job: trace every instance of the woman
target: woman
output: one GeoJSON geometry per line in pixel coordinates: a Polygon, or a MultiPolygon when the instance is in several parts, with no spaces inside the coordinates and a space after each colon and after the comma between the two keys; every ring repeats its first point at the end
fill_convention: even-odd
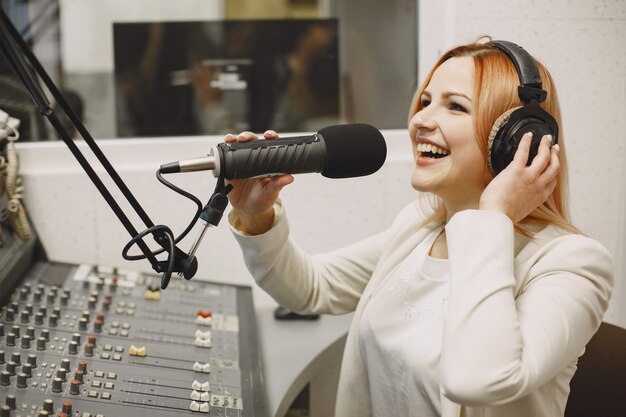
{"type": "MultiPolygon", "coordinates": [[[[456,416],[549,417],[563,415],[578,356],[598,327],[608,304],[612,283],[612,259],[604,247],[577,231],[566,219],[566,167],[562,136],[558,145],[551,146],[552,137],[543,136],[537,155],[527,167],[531,137],[525,134],[511,164],[495,177],[488,171],[488,138],[492,126],[501,113],[521,105],[517,90],[519,79],[511,59],[489,43],[460,46],[444,54],[416,93],[409,114],[409,130],[415,163],[411,181],[413,187],[427,197],[403,209],[389,229],[368,239],[328,254],[308,256],[288,239],[288,224],[277,194],[294,179],[289,175],[262,179],[233,181],[231,225],[244,253],[246,264],[258,283],[282,305],[299,312],[339,314],[355,311],[344,352],[336,409],[336,416],[456,416]]],[[[547,70],[537,62],[547,99],[540,106],[560,122],[556,89],[547,70]]],[[[226,141],[248,141],[257,136],[247,131],[237,137],[228,135],[226,141]]],[[[263,135],[269,140],[277,136],[272,130],[263,135]]]]}

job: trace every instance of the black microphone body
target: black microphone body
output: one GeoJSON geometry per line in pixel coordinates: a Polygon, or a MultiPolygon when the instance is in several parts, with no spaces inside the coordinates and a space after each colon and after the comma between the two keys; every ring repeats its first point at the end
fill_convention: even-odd
{"type": "Polygon", "coordinates": [[[162,165],[161,173],[186,172],[204,170],[213,170],[213,175],[229,179],[243,179],[281,174],[320,173],[327,178],[345,178],[369,175],[377,171],[384,163],[386,156],[386,145],[382,134],[375,128],[366,124],[348,124],[326,127],[314,135],[263,140],[255,140],[247,142],[225,142],[212,149],[210,154],[204,157],[162,165]]]}

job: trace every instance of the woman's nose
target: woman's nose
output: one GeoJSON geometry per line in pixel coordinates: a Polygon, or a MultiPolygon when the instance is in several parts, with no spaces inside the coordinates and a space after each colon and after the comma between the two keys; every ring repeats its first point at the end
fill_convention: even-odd
{"type": "Polygon", "coordinates": [[[419,129],[432,130],[436,128],[436,124],[435,120],[422,109],[422,110],[416,113],[411,119],[411,124],[415,129],[419,129]]]}

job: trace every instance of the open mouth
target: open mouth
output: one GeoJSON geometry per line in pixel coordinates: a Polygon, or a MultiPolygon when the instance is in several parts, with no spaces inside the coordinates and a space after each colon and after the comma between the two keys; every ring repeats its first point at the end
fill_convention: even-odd
{"type": "Polygon", "coordinates": [[[424,143],[418,143],[416,147],[417,152],[419,157],[438,159],[444,158],[451,153],[447,150],[439,147],[435,145],[424,143]]]}

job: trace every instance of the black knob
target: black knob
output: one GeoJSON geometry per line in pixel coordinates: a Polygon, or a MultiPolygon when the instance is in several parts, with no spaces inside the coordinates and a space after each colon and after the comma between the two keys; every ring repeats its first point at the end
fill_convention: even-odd
{"type": "Polygon", "coordinates": [[[83,318],[81,318],[78,325],[79,329],[80,330],[84,331],[87,330],[87,326],[88,322],[87,319],[83,318]]]}
{"type": "Polygon", "coordinates": [[[26,304],[24,308],[26,312],[27,310],[29,314],[32,314],[34,310],[32,304],[26,304]]]}
{"type": "Polygon", "coordinates": [[[21,354],[18,352],[13,352],[11,355],[11,361],[15,362],[17,366],[21,365],[21,354]]]}
{"type": "Polygon", "coordinates": [[[61,316],[61,309],[57,307],[54,307],[53,310],[53,314],[57,315],[58,318],[62,317],[61,316]]]}
{"type": "Polygon", "coordinates": [[[94,354],[94,345],[91,343],[86,343],[85,346],[84,350],[85,356],[90,357],[92,357],[94,354]]]}
{"type": "Polygon", "coordinates": [[[19,308],[19,303],[14,301],[10,303],[9,308],[13,310],[16,314],[18,312],[19,308]]]}
{"type": "Polygon", "coordinates": [[[4,336],[5,333],[4,328],[4,324],[2,323],[0,323],[0,337],[4,336]]]}
{"type": "Polygon", "coordinates": [[[68,303],[69,297],[65,296],[67,295],[62,295],[60,298],[60,304],[66,306],[68,303]]]}
{"type": "Polygon", "coordinates": [[[62,368],[68,371],[71,369],[71,364],[69,359],[62,359],[61,363],[60,368],[62,368]]]}
{"type": "Polygon", "coordinates": [[[52,392],[57,393],[59,393],[63,391],[62,380],[61,378],[57,377],[56,376],[53,380],[52,385],[52,392]]]}
{"type": "Polygon", "coordinates": [[[54,412],[54,404],[52,399],[45,399],[43,405],[43,410],[51,414],[52,413],[54,412]]]}
{"type": "Polygon", "coordinates": [[[104,311],[108,311],[110,310],[110,306],[112,302],[110,299],[107,299],[105,298],[102,303],[102,308],[104,311]]]}
{"type": "Polygon", "coordinates": [[[56,374],[56,378],[60,379],[63,382],[65,382],[66,378],[67,369],[65,368],[58,368],[56,374]]]}
{"type": "Polygon", "coordinates": [[[41,329],[40,337],[42,337],[48,342],[50,339],[50,331],[47,329],[43,329],[42,331],[41,329]]]}
{"type": "Polygon", "coordinates": [[[96,315],[96,319],[102,321],[103,324],[105,320],[105,314],[102,312],[98,312],[96,315]]]}
{"type": "Polygon", "coordinates": [[[16,362],[12,361],[8,361],[5,366],[5,371],[11,376],[15,375],[17,366],[16,362]]]}
{"type": "Polygon", "coordinates": [[[83,360],[81,360],[79,361],[78,370],[81,370],[85,375],[87,372],[87,361],[83,360]]]}
{"type": "Polygon", "coordinates": [[[14,325],[11,329],[11,333],[15,334],[16,337],[19,338],[21,333],[20,332],[20,326],[14,325]]]}
{"type": "Polygon", "coordinates": [[[35,336],[35,328],[31,326],[29,326],[26,330],[26,335],[32,338],[36,337],[35,336]]]}
{"type": "Polygon", "coordinates": [[[25,288],[21,288],[20,291],[20,295],[19,297],[21,301],[23,301],[27,300],[29,293],[29,291],[25,288]]]}
{"type": "Polygon", "coordinates": [[[32,365],[29,363],[24,363],[22,366],[22,371],[28,378],[32,377],[32,373],[33,365],[32,365]]]}
{"type": "Polygon", "coordinates": [[[90,297],[88,301],[88,308],[91,309],[95,309],[97,301],[97,298],[95,297],[90,297]]]}
{"type": "Polygon", "coordinates": [[[17,376],[17,380],[16,384],[18,388],[26,388],[27,386],[27,375],[23,373],[19,373],[17,376]]]}
{"type": "Polygon", "coordinates": [[[63,403],[62,409],[62,413],[64,413],[68,416],[71,416],[72,412],[72,403],[69,401],[67,401],[63,403]]]}
{"type": "Polygon", "coordinates": [[[5,401],[5,405],[9,407],[10,409],[15,410],[16,408],[16,399],[15,395],[11,394],[8,394],[6,397],[5,401]]]}
{"type": "Polygon", "coordinates": [[[11,417],[11,409],[9,406],[5,405],[4,405],[0,407],[0,417],[11,417]]]}
{"type": "Polygon", "coordinates": [[[81,383],[83,383],[84,379],[84,373],[82,370],[78,369],[77,369],[74,374],[74,380],[76,380],[80,382],[81,383]]]}
{"type": "Polygon", "coordinates": [[[5,360],[5,352],[2,350],[0,350],[0,364],[4,364],[5,360]]]}
{"type": "Polygon", "coordinates": [[[45,317],[47,313],[47,307],[45,306],[41,306],[38,308],[38,312],[43,314],[45,317]]]}
{"type": "Polygon", "coordinates": [[[79,333],[73,333],[72,336],[72,341],[74,341],[78,344],[80,345],[81,339],[81,334],[79,333]]]}
{"type": "Polygon", "coordinates": [[[103,275],[99,276],[98,280],[96,284],[96,288],[99,290],[101,290],[103,287],[105,283],[105,279],[103,275]]]}
{"type": "Polygon", "coordinates": [[[30,314],[29,312],[24,310],[25,311],[22,311],[20,315],[20,319],[21,323],[28,323],[30,319],[30,314]]]}
{"type": "Polygon", "coordinates": [[[14,333],[10,333],[8,334],[7,334],[5,342],[6,344],[6,346],[13,347],[15,346],[16,336],[14,333]]]}
{"type": "Polygon", "coordinates": [[[9,386],[11,381],[10,382],[10,378],[11,374],[8,371],[4,370],[2,371],[0,371],[0,386],[9,386]]]}
{"type": "Polygon", "coordinates": [[[14,310],[10,308],[6,310],[5,318],[7,322],[11,322],[14,321],[15,315],[15,310],[14,310]]]}
{"type": "Polygon", "coordinates": [[[46,300],[48,304],[54,304],[56,298],[56,294],[52,293],[48,293],[46,300]]]}
{"type": "Polygon", "coordinates": [[[70,390],[70,394],[74,395],[78,395],[80,392],[80,381],[79,381],[75,379],[71,381],[70,390]]]}
{"type": "Polygon", "coordinates": [[[42,302],[41,301],[43,295],[43,291],[42,291],[38,289],[38,290],[34,292],[33,297],[33,301],[36,303],[42,302]]]}
{"type": "Polygon", "coordinates": [[[90,283],[87,279],[83,281],[83,286],[82,284],[83,289],[88,289],[86,290],[90,289],[90,283]]]}
{"type": "Polygon", "coordinates": [[[36,349],[40,351],[42,351],[46,350],[46,344],[47,342],[45,338],[43,337],[39,337],[38,339],[37,337],[36,349]]]}
{"type": "Polygon", "coordinates": [[[29,354],[27,358],[27,363],[31,365],[33,369],[37,367],[37,356],[33,354],[29,354]]]}
{"type": "Polygon", "coordinates": [[[102,332],[102,328],[103,322],[100,320],[95,320],[94,325],[94,332],[98,333],[102,332]]]}
{"type": "Polygon", "coordinates": [[[35,314],[35,324],[38,325],[43,325],[44,321],[44,319],[45,315],[43,313],[39,312],[35,314]]]}
{"type": "Polygon", "coordinates": [[[32,338],[30,336],[26,335],[24,335],[21,339],[21,348],[24,349],[30,349],[31,345],[32,338]]]}
{"type": "Polygon", "coordinates": [[[52,327],[56,327],[58,322],[58,315],[54,314],[51,314],[49,318],[49,326],[52,327]]]}

